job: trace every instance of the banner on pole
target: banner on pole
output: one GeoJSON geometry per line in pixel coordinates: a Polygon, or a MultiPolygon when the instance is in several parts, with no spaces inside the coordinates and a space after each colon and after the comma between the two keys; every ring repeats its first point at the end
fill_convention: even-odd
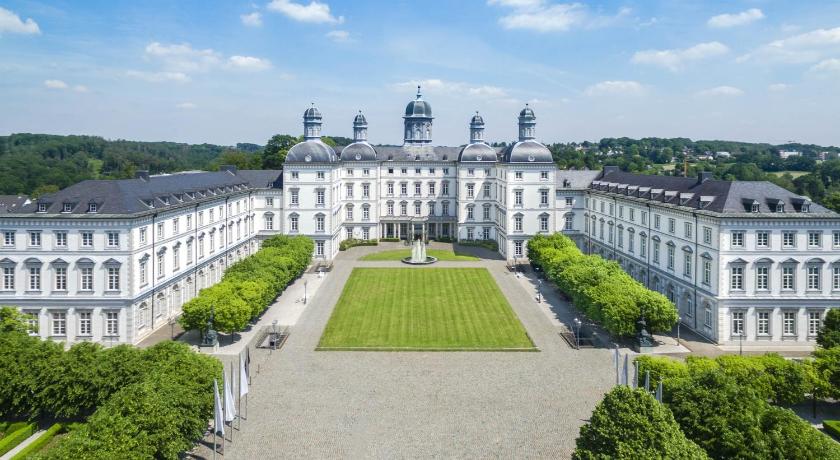
{"type": "Polygon", "coordinates": [[[235,401],[234,397],[233,388],[233,379],[228,377],[226,372],[223,372],[224,376],[224,396],[225,416],[224,418],[225,422],[232,422],[236,417],[235,401]]]}
{"type": "Polygon", "coordinates": [[[224,420],[224,413],[222,405],[222,401],[219,394],[218,383],[216,379],[214,379],[214,432],[223,436],[225,435],[224,420]]]}

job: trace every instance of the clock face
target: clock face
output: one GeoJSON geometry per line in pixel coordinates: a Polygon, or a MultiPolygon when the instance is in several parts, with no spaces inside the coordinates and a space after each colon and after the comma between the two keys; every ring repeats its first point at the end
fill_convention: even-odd
{"type": "Polygon", "coordinates": [[[306,155],[304,159],[307,162],[311,162],[312,160],[312,159],[311,155],[306,155]]]}
{"type": "Polygon", "coordinates": [[[533,155],[529,155],[528,157],[528,161],[531,162],[535,161],[535,157],[533,155]]]}
{"type": "Polygon", "coordinates": [[[477,161],[481,161],[482,159],[482,155],[477,155],[476,157],[477,161]]]}
{"type": "Polygon", "coordinates": [[[360,153],[356,153],[355,158],[357,160],[361,160],[362,157],[360,153]]]}

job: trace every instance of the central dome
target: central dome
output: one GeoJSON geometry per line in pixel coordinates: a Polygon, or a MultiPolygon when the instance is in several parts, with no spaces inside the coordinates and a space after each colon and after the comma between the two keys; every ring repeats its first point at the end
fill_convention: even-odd
{"type": "Polygon", "coordinates": [[[416,99],[408,103],[405,110],[405,117],[418,118],[432,118],[432,109],[430,104],[422,99],[422,97],[419,85],[416,99]]]}

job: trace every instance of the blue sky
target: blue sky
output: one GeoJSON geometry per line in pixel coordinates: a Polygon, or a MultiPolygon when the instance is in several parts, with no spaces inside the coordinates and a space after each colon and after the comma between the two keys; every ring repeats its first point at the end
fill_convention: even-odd
{"type": "Polygon", "coordinates": [[[512,140],[516,135],[516,114],[527,101],[536,110],[538,137],[545,142],[595,140],[605,137],[682,137],[782,143],[791,140],[840,146],[840,1],[618,1],[567,3],[549,0],[375,1],[348,0],[178,1],[56,1],[0,0],[0,134],[23,132],[100,135],[109,138],[233,144],[237,142],[264,143],[273,133],[301,133],[301,112],[313,101],[323,111],[325,135],[350,136],[353,116],[362,109],[369,121],[371,142],[401,143],[402,112],[420,82],[435,111],[435,143],[455,146],[468,141],[468,119],[476,109],[485,117],[488,140],[512,140]]]}

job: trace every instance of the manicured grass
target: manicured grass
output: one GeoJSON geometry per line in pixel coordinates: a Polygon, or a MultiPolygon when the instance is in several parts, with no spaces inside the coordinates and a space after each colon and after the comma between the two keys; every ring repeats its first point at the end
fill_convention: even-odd
{"type": "Polygon", "coordinates": [[[794,171],[784,170],[786,171],[771,172],[771,174],[773,174],[777,176],[782,176],[785,174],[790,174],[794,179],[799,177],[802,176],[809,174],[809,171],[794,171]]]}
{"type": "MultiPolygon", "coordinates": [[[[400,249],[398,250],[390,250],[378,252],[366,255],[359,260],[365,261],[397,261],[411,256],[411,249],[400,249]]],[[[480,258],[468,255],[458,254],[450,250],[432,249],[427,249],[427,256],[435,257],[441,261],[478,261],[480,258]]]]}
{"type": "Polygon", "coordinates": [[[524,328],[488,271],[483,268],[355,268],[346,284],[318,345],[318,350],[447,351],[537,351],[524,328]]]}

